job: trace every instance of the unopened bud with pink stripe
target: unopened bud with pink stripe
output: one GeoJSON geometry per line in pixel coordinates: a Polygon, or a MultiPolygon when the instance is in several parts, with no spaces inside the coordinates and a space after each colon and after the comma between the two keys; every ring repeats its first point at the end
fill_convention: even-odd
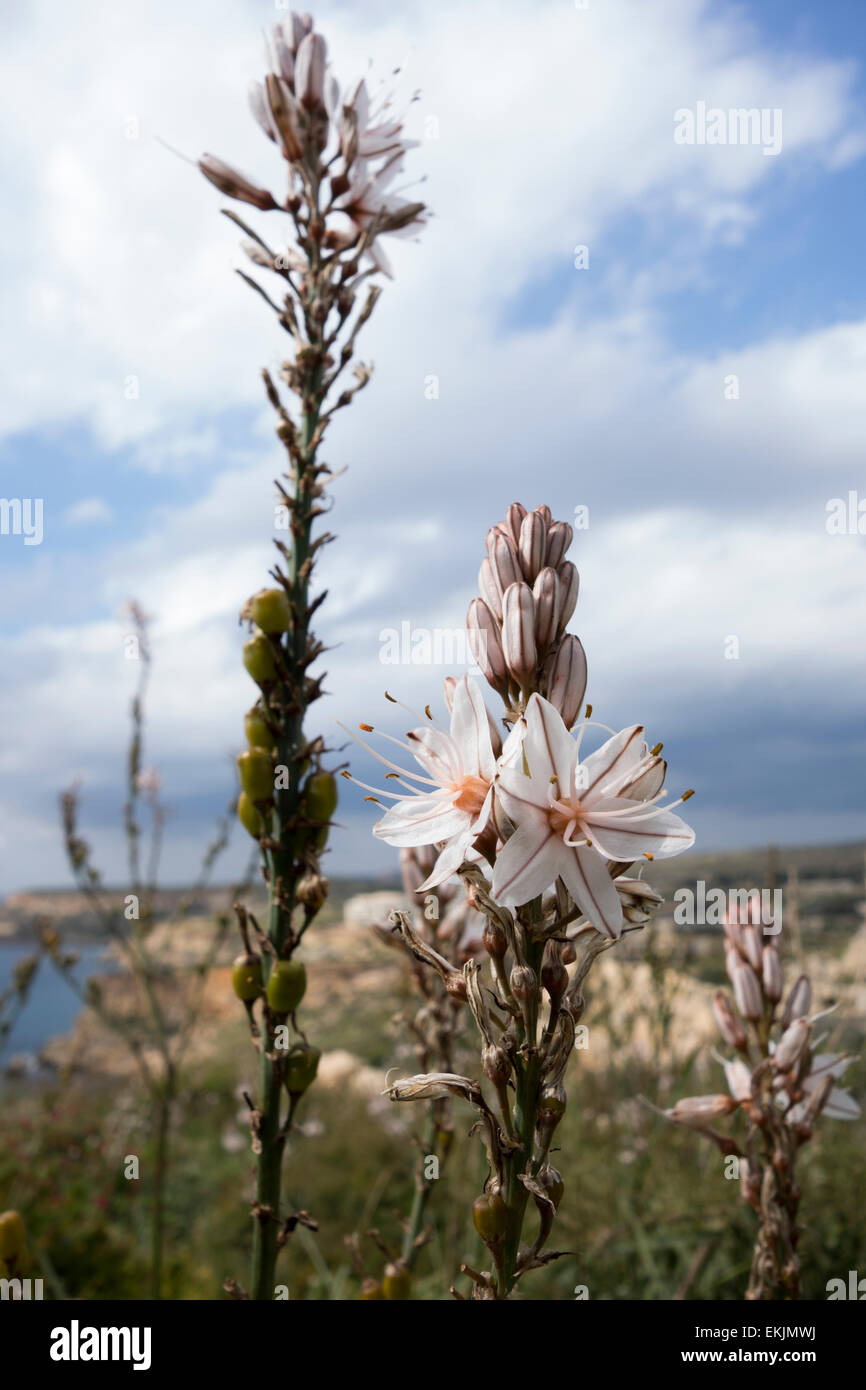
{"type": "Polygon", "coordinates": [[[762,967],[762,974],[764,994],[773,1003],[778,1002],[782,995],[783,989],[783,973],[778,950],[774,944],[768,944],[763,948],[762,967]]]}
{"type": "Polygon", "coordinates": [[[559,712],[567,729],[571,729],[580,716],[586,688],[587,670],[586,656],[580,640],[572,634],[564,637],[557,651],[547,684],[546,698],[559,712]]]}
{"type": "Polygon", "coordinates": [[[732,982],[736,1004],[742,1016],[751,1021],[756,1021],[761,1018],[763,1011],[763,1001],[758,978],[751,966],[742,961],[733,969],[732,982]]]}
{"type": "Polygon", "coordinates": [[[538,662],[537,650],[535,640],[535,613],[532,592],[527,584],[521,582],[509,585],[503,595],[502,648],[507,668],[520,688],[525,689],[532,684],[538,662]]]}
{"type": "Polygon", "coordinates": [[[689,1126],[702,1127],[716,1119],[729,1115],[737,1109],[738,1102],[729,1095],[720,1093],[703,1096],[686,1097],[676,1102],[673,1108],[665,1111],[666,1116],[677,1123],[689,1126]]]}
{"type": "Polygon", "coordinates": [[[806,975],[802,974],[795,982],[790,991],[786,1001],[781,1020],[781,1025],[784,1030],[796,1018],[805,1017],[809,1013],[812,992],[810,982],[806,975]]]}
{"type": "Polygon", "coordinates": [[[500,635],[499,626],[483,599],[475,599],[470,604],[467,616],[467,626],[469,646],[475,660],[487,681],[503,698],[507,698],[509,681],[500,635]]]}
{"type": "Polygon", "coordinates": [[[722,1037],[727,1044],[739,1050],[747,1050],[747,1038],[741,1023],[724,991],[720,990],[713,996],[713,1012],[722,1037]]]}
{"type": "Polygon", "coordinates": [[[779,1072],[789,1071],[799,1058],[808,1040],[810,1032],[810,1026],[807,1019],[801,1017],[795,1020],[785,1031],[776,1049],[773,1059],[774,1065],[779,1072]]]}

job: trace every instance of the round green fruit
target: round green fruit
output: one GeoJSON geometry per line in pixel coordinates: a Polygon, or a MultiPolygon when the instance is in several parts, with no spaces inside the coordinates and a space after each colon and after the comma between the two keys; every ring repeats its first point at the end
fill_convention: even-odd
{"type": "Polygon", "coordinates": [[[292,1096],[302,1095],[312,1084],[316,1076],[321,1054],[317,1048],[308,1047],[290,1055],[287,1060],[285,1079],[287,1089],[292,1096]]]}
{"type": "Polygon", "coordinates": [[[259,840],[265,828],[263,819],[252,800],[243,790],[238,799],[237,814],[241,823],[251,836],[259,840]]]}
{"type": "Polygon", "coordinates": [[[26,1233],[23,1221],[18,1212],[13,1210],[9,1210],[0,1214],[0,1259],[7,1261],[13,1261],[24,1252],[26,1245],[26,1233]]]}
{"type": "Polygon", "coordinates": [[[479,1235],[487,1242],[496,1240],[504,1234],[507,1220],[507,1209],[503,1199],[499,1193],[484,1193],[475,1199],[472,1206],[473,1223],[479,1235]]]}
{"type": "Polygon", "coordinates": [[[273,799],[274,789],[274,764],[270,752],[263,748],[250,748],[236,757],[242,789],[254,802],[265,802],[273,799]]]}
{"type": "Polygon", "coordinates": [[[262,710],[257,706],[253,706],[245,716],[245,732],[248,744],[252,748],[259,748],[271,750],[276,746],[277,740],[268,723],[262,710]]]}
{"type": "Polygon", "coordinates": [[[302,963],[289,960],[279,960],[274,965],[268,980],[266,990],[269,1005],[274,1012],[280,1014],[293,1013],[304,997],[306,986],[306,969],[302,963]]]}
{"type": "Polygon", "coordinates": [[[281,589],[264,589],[255,594],[250,602],[250,615],[254,623],[264,632],[270,634],[281,634],[289,628],[291,620],[291,609],[287,593],[281,589]]]}
{"type": "Polygon", "coordinates": [[[261,992],[262,986],[262,971],[260,958],[252,955],[242,954],[235,958],[232,968],[232,986],[236,995],[240,1000],[248,1002],[257,998],[261,992]]]}
{"type": "Polygon", "coordinates": [[[409,1299],[411,1285],[411,1277],[408,1269],[400,1263],[389,1263],[385,1268],[382,1287],[385,1299],[395,1301],[409,1299]]]}
{"type": "Polygon", "coordinates": [[[262,631],[257,631],[243,646],[243,662],[248,673],[258,685],[263,686],[274,680],[277,673],[273,648],[268,638],[262,631]]]}

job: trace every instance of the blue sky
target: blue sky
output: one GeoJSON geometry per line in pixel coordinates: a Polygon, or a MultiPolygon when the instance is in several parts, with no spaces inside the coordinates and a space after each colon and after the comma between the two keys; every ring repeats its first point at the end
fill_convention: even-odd
{"type": "MultiPolygon", "coordinates": [[[[585,12],[562,0],[527,7],[516,0],[395,4],[323,4],[315,11],[341,81],[405,61],[419,147],[409,158],[437,217],[418,244],[402,243],[363,349],[377,366],[373,383],[333,429],[327,458],[350,469],[337,485],[320,635],[334,645],[320,723],[381,719],[386,684],[415,704],[437,699],[445,669],[381,666],[381,632],[388,627],[459,627],[472,594],[486,530],[516,497],[568,519],[585,504],[592,520],[571,553],[581,572],[581,598],[573,624],[588,652],[591,700],[606,723],[644,722],[671,754],[671,785],[697,787],[693,818],[703,848],[848,840],[863,835],[864,535],[827,535],[826,503],[855,489],[865,498],[866,245],[866,13],[859,3],[706,5],[694,0],[593,0],[585,12]],[[697,105],[781,109],[782,149],[675,145],[674,112],[697,105]],[[589,247],[589,268],[574,269],[574,247],[589,247]],[[429,374],[440,378],[439,399],[424,398],[429,374]],[[738,400],[723,397],[731,373],[739,380],[738,400]],[[730,635],[741,644],[738,660],[723,655],[730,635]]],[[[87,828],[111,879],[123,876],[117,833],[126,715],[134,673],[123,657],[122,601],[134,595],[154,617],[155,661],[148,760],[159,768],[173,816],[165,873],[184,880],[231,788],[231,760],[253,692],[240,667],[237,610],[268,572],[272,480],[280,464],[257,374],[282,348],[265,310],[231,272],[242,260],[217,194],[160,140],[192,159],[207,148],[267,181],[280,173],[245,105],[246,79],[261,72],[260,31],[275,16],[272,4],[233,0],[140,6],[85,0],[72,12],[38,1],[2,21],[0,104],[4,105],[4,322],[0,425],[0,495],[44,500],[43,543],[0,535],[4,744],[0,753],[0,892],[67,881],[56,826],[56,792],[81,779],[87,828]],[[31,80],[49,55],[52,81],[34,106],[31,80]]],[[[346,793],[331,868],[387,872],[394,855],[369,837],[370,810],[346,793]]]]}

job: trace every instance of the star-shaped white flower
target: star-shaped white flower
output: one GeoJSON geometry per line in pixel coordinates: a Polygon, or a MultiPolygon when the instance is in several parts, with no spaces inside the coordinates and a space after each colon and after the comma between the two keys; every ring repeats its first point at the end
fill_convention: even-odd
{"type": "Polygon", "coordinates": [[[493,896],[506,907],[526,904],[561,878],[575,903],[599,931],[618,938],[623,928],[622,905],[606,861],[630,862],[642,856],[669,857],[688,849],[694,842],[693,830],[669,809],[655,806],[665,774],[665,762],[645,745],[642,726],[634,726],[616,734],[581,763],[579,738],[572,738],[554,705],[533,693],[524,715],[523,770],[517,763],[501,768],[496,782],[496,797],[516,829],[497,857],[493,878],[493,896]]]}
{"type": "Polygon", "coordinates": [[[396,802],[374,828],[374,834],[396,848],[437,845],[441,848],[432,872],[417,891],[436,887],[457,871],[465,859],[477,857],[471,845],[486,826],[491,812],[497,761],[493,751],[488,713],[478,685],[465,675],[454,686],[450,732],[429,724],[408,732],[408,745],[389,739],[414,757],[425,775],[403,769],[374,751],[366,742],[358,741],[391,769],[388,779],[405,789],[403,794],[358,785],[396,802]]]}

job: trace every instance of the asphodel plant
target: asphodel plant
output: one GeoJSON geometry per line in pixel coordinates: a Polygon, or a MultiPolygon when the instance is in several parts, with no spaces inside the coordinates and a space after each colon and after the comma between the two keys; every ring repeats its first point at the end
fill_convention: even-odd
{"type": "Polygon", "coordinates": [[[313,595],[313,571],[321,549],[333,537],[313,530],[328,505],[324,495],[331,471],[320,455],[329,421],[370,381],[371,367],[355,361],[355,343],[381,292],[370,277],[391,273],[382,238],[413,233],[425,220],[425,206],[390,192],[410,145],[389,91],[370,94],[363,79],[343,93],[329,67],[325,42],[309,16],[292,15],[272,29],[265,81],[251,83],[250,101],[254,115],[285,161],[286,185],[277,196],[209,154],[198,165],[220,192],[269,216],[275,227],[267,239],[231,211],[226,213],[248,236],[243,248],[253,263],[274,276],[275,292],[242,275],[272,309],[291,344],[278,376],[295,403],[292,408],[271,373],[263,371],[266,395],[277,416],[276,432],[288,459],[280,482],[277,522],[291,539],[274,539],[280,558],[271,574],[276,585],[253,595],[241,612],[253,629],[244,649],[244,663],[260,694],[246,718],[247,750],[240,755],[240,820],[260,844],[269,897],[268,921],[264,928],[240,908],[244,949],[233,970],[234,988],[248,1011],[253,1039],[261,1054],[260,1095],[250,1108],[256,1168],[251,1298],[274,1299],[276,1257],[299,1215],[280,1211],[282,1158],[297,1103],[315,1076],[318,1054],[305,1037],[296,1015],[306,987],[305,967],[295,956],[302,937],[324,902],[329,888],[319,865],[336,805],[334,777],[323,767],[324,743],[304,730],[307,712],[321,694],[323,675],[310,673],[323,649],[310,624],[325,594],[313,595]],[[344,385],[344,374],[351,366],[354,381],[344,385]]]}
{"type": "Polygon", "coordinates": [[[800,974],[785,995],[781,958],[777,938],[783,923],[762,919],[761,894],[754,895],[747,904],[726,915],[724,927],[726,967],[733,997],[722,989],[714,996],[713,1009],[719,1032],[735,1056],[723,1062],[728,1091],[683,1098],[664,1114],[674,1122],[701,1133],[717,1145],[739,1179],[740,1194],[757,1214],[757,1229],[746,1299],[758,1301],[797,1299],[801,1291],[801,1267],[799,1254],[801,1189],[797,1174],[798,1151],[812,1138],[818,1117],[857,1120],[861,1108],[847,1090],[837,1085],[854,1056],[818,1050],[826,1037],[817,1028],[830,1011],[812,1013],[812,988],[807,974],[800,974]],[[716,1125],[730,1116],[741,1117],[734,1134],[719,1130],[716,1125]]]}
{"type": "MultiPolygon", "coordinates": [[[[395,914],[396,924],[411,955],[439,975],[448,994],[469,1009],[481,1039],[480,1076],[435,1070],[397,1081],[388,1090],[393,1101],[460,1097],[475,1108],[488,1162],[487,1179],[471,1210],[474,1225],[489,1254],[490,1269],[464,1267],[475,1299],[508,1300],[522,1276],[558,1255],[544,1250],[565,1192],[551,1157],[556,1132],[566,1108],[565,1072],[585,1005],[583,986],[594,960],[629,931],[642,927],[661,898],[630,868],[636,861],[676,855],[693,844],[693,832],[664,799],[665,762],[637,724],[617,732],[595,723],[585,702],[586,662],[580,640],[566,631],[577,601],[578,571],[566,558],[573,532],[543,505],[532,511],[513,503],[504,520],[491,529],[468,622],[470,642],[478,667],[501,702],[500,724],[491,716],[478,682],[468,675],[445,685],[449,724],[439,724],[427,707],[405,746],[421,771],[398,766],[392,756],[380,756],[391,771],[387,791],[365,788],[389,805],[374,834],[398,848],[435,846],[435,863],[417,892],[422,895],[457,876],[472,908],[483,914],[483,967],[475,957],[460,964],[432,945],[407,912],[395,914]],[[593,752],[583,752],[598,727],[609,736],[593,752]]],[[[367,739],[357,740],[379,758],[367,739]]]]}

